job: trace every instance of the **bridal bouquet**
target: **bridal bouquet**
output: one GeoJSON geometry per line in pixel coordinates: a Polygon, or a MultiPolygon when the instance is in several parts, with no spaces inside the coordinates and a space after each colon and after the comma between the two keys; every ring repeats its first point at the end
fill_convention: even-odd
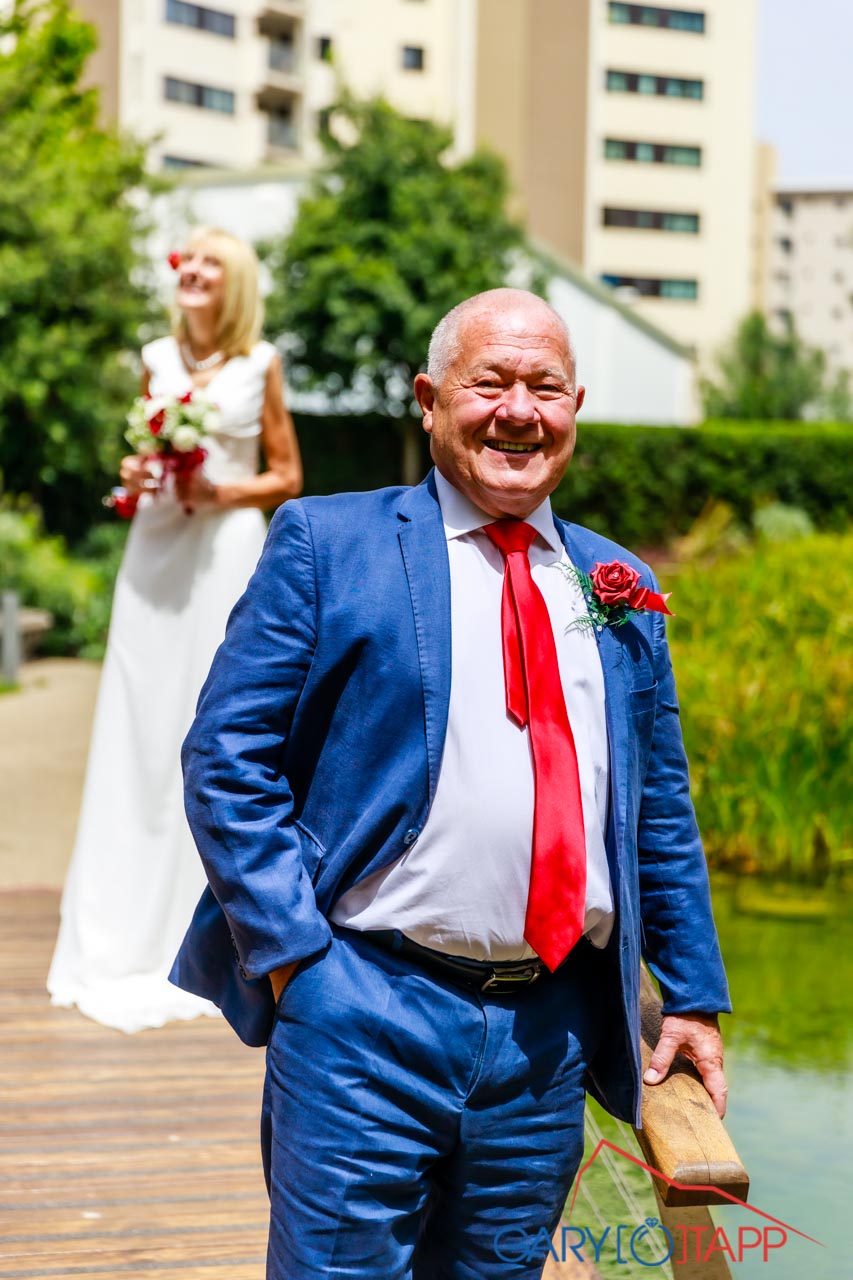
{"type": "MultiPolygon", "coordinates": [[[[155,493],[163,490],[170,477],[186,478],[203,463],[207,453],[202,444],[203,437],[218,429],[219,413],[214,403],[202,394],[189,392],[179,397],[146,395],[136,398],[127,416],[128,427],[124,437],[137,454],[157,463],[158,479],[150,486],[155,493]]],[[[135,512],[139,497],[119,487],[104,501],[121,516],[129,519],[135,512]]]]}

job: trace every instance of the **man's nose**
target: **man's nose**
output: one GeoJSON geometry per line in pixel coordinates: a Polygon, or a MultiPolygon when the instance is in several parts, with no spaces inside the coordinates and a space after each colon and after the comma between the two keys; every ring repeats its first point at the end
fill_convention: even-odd
{"type": "Polygon", "coordinates": [[[538,407],[535,399],[526,383],[519,381],[507,388],[498,405],[495,412],[495,417],[508,425],[522,427],[539,421],[538,407]]]}

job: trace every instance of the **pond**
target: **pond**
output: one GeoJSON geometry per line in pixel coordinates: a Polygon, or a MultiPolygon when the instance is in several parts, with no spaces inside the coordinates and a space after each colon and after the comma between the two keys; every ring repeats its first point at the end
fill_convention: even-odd
{"type": "MultiPolygon", "coordinates": [[[[730,1093],[727,1126],[751,1178],[750,1203],[823,1243],[823,1249],[793,1235],[765,1264],[759,1255],[732,1266],[734,1276],[766,1276],[776,1280],[840,1280],[853,1274],[853,1087],[853,902],[842,893],[769,889],[752,882],[738,886],[719,879],[715,883],[715,910],[736,1014],[724,1020],[730,1093]]],[[[745,1209],[715,1210],[715,1218],[730,1238],[740,1224],[755,1220],[745,1209]]]]}
{"type": "MultiPolygon", "coordinates": [[[[745,1250],[743,1261],[730,1263],[733,1276],[745,1280],[845,1280],[853,1275],[853,1248],[848,1242],[848,1220],[853,1221],[853,901],[841,892],[765,885],[750,878],[739,883],[718,875],[714,881],[715,911],[736,1014],[723,1020],[730,1097],[726,1125],[751,1179],[750,1204],[821,1243],[822,1247],[788,1230],[785,1242],[777,1233],[770,1241],[781,1244],[764,1260],[760,1249],[745,1250]]],[[[649,1235],[650,1253],[617,1257],[612,1243],[619,1223],[639,1223],[657,1212],[647,1177],[618,1159],[594,1169],[574,1221],[596,1224],[599,1237],[608,1223],[612,1230],[597,1263],[603,1277],[668,1276],[672,1272],[647,1260],[660,1256],[660,1236],[649,1235]]],[[[627,1151],[638,1152],[632,1134],[591,1104],[588,1109],[587,1158],[601,1135],[627,1151]]],[[[713,1210],[714,1221],[737,1250],[739,1228],[765,1224],[747,1209],[726,1207],[713,1210]]]]}

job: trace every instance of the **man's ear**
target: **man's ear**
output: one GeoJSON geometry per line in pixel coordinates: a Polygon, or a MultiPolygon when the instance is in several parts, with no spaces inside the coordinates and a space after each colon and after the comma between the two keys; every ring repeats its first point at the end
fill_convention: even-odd
{"type": "Polygon", "coordinates": [[[431,378],[426,373],[417,373],[414,382],[414,391],[415,397],[422,411],[423,419],[423,428],[427,433],[431,433],[433,422],[433,410],[436,397],[436,390],[431,378]]]}
{"type": "Polygon", "coordinates": [[[585,386],[581,385],[576,388],[576,404],[575,413],[579,412],[584,402],[586,391],[585,386]]]}

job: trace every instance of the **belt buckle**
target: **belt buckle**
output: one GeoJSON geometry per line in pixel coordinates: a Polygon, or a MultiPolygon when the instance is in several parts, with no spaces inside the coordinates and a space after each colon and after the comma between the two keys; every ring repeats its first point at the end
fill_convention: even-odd
{"type": "Polygon", "coordinates": [[[483,984],[480,990],[484,992],[502,983],[507,982],[521,986],[529,986],[539,978],[542,970],[530,964],[516,971],[502,972],[493,970],[490,976],[483,984]]]}

